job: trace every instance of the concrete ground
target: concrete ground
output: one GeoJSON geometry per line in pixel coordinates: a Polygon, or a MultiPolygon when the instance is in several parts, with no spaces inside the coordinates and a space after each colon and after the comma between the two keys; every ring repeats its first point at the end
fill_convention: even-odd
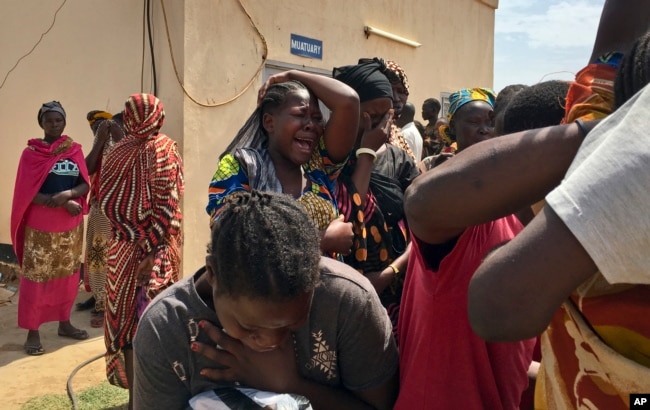
{"type": "MultiPolygon", "coordinates": [[[[7,286],[17,286],[19,281],[15,280],[0,286],[0,408],[7,410],[19,409],[31,398],[50,393],[67,394],[66,385],[69,377],[75,368],[84,362],[104,352],[103,329],[90,328],[90,311],[72,311],[71,324],[88,331],[90,339],[80,341],[57,336],[58,322],[43,324],[40,329],[41,342],[46,352],[40,356],[27,356],[22,348],[28,331],[17,327],[17,311],[18,293],[11,296],[13,292],[7,290],[7,286]]],[[[88,387],[97,385],[106,379],[103,357],[80,369],[71,381],[75,394],[88,387]]],[[[90,295],[80,286],[77,302],[85,301],[90,295]]]]}

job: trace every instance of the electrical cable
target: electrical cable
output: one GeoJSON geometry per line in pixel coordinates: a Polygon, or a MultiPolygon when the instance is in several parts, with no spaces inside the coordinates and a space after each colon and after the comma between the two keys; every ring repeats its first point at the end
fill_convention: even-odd
{"type": "Polygon", "coordinates": [[[22,60],[31,54],[40,43],[43,39],[46,34],[48,34],[55,24],[57,15],[68,0],[63,0],[63,1],[56,11],[55,11],[52,23],[46,31],[42,33],[39,39],[30,50],[30,51],[18,59],[14,65],[6,74],[3,80],[0,84],[0,89],[2,89],[9,76],[22,60]]]}
{"type": "Polygon", "coordinates": [[[140,90],[140,92],[144,92],[144,71],[145,49],[145,44],[146,10],[146,6],[147,0],[142,3],[143,4],[142,17],[142,34],[141,39],[142,37],[141,67],[140,90]]]}
{"type": "Polygon", "coordinates": [[[74,368],[68,378],[66,385],[68,395],[72,403],[73,410],[78,410],[78,402],[76,396],[72,387],[72,379],[80,369],[96,360],[97,360],[105,356],[104,352],[97,355],[81,363],[81,364],[74,368]]]}
{"type": "Polygon", "coordinates": [[[152,68],[153,86],[153,94],[157,96],[158,95],[157,90],[157,77],[155,60],[153,38],[153,34],[151,28],[151,5],[150,0],[146,0],[146,4],[147,12],[146,16],[147,18],[147,25],[149,45],[150,51],[152,68]]]}
{"type": "Polygon", "coordinates": [[[198,101],[188,93],[184,85],[178,72],[173,52],[169,30],[164,0],[160,0],[162,7],[166,33],[170,54],[174,71],[178,82],[184,93],[191,101],[200,106],[209,108],[221,106],[230,103],[238,98],[251,87],[258,76],[264,67],[268,57],[268,45],[264,37],[255,24],[251,16],[242,3],[241,0],[238,0],[238,4],[248,19],[251,25],[261,40],[263,45],[263,50],[262,61],[255,73],[241,91],[231,98],[222,102],[210,104],[202,103],[198,101]]]}

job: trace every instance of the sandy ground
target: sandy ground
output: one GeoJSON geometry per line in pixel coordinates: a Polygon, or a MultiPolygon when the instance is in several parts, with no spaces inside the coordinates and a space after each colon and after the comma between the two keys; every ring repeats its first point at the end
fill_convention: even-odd
{"type": "MultiPolygon", "coordinates": [[[[66,385],[69,377],[75,368],[84,362],[104,352],[103,329],[90,328],[90,311],[79,312],[73,309],[71,320],[72,324],[88,331],[90,338],[82,341],[59,337],[57,333],[58,322],[43,324],[40,329],[41,342],[46,352],[40,356],[29,356],[24,353],[23,344],[26,338],[26,330],[17,327],[17,311],[18,293],[11,297],[8,303],[1,304],[8,296],[6,289],[0,289],[0,408],[7,410],[18,409],[31,398],[49,393],[67,394],[66,385]]],[[[85,388],[99,384],[105,380],[104,362],[103,357],[81,368],[72,379],[73,390],[77,393],[85,388]]],[[[80,286],[77,302],[85,301],[90,295],[80,286]]],[[[12,282],[14,286],[18,282],[12,282]]]]}

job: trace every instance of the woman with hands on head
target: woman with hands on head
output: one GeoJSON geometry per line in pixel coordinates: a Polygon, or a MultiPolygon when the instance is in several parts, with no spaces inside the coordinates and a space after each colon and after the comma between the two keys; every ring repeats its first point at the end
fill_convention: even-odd
{"type": "Polygon", "coordinates": [[[28,330],[27,339],[23,347],[28,355],[40,355],[44,353],[40,339],[39,326],[50,321],[59,321],[58,335],[79,340],[88,339],[88,333],[84,330],[76,328],[70,323],[71,310],[78,291],[80,263],[83,240],[83,216],[87,211],[86,195],[89,188],[89,177],[80,145],[63,133],[66,123],[66,112],[58,101],[52,101],[42,105],[38,113],[38,122],[44,133],[43,139],[30,139],[20,159],[14,191],[11,220],[11,234],[14,251],[21,267],[20,290],[18,309],[18,325],[28,330]]]}
{"type": "Polygon", "coordinates": [[[350,87],[332,78],[295,70],[291,70],[269,77],[260,90],[257,107],[220,157],[218,166],[209,187],[207,211],[210,215],[212,225],[218,216],[227,196],[239,191],[255,190],[286,193],[300,202],[305,208],[319,231],[321,252],[328,255],[349,254],[352,244],[352,227],[339,216],[334,193],[336,180],[353,147],[359,119],[359,102],[357,94],[350,87]],[[322,101],[331,111],[329,122],[324,124],[318,101],[322,101]]]}
{"type": "Polygon", "coordinates": [[[124,136],[122,112],[113,115],[105,111],[93,110],[87,114],[88,123],[95,137],[92,147],[85,160],[91,180],[89,203],[90,208],[87,222],[85,259],[84,268],[84,281],[86,290],[92,292],[91,303],[91,327],[98,328],[104,326],[104,318],[106,291],[106,277],[108,269],[108,251],[112,234],[110,222],[100,208],[98,196],[102,163],[115,144],[121,140],[124,136]]]}
{"type": "Polygon", "coordinates": [[[316,232],[304,208],[286,194],[254,191],[233,194],[224,201],[219,217],[214,222],[205,267],[161,294],[149,307],[140,321],[135,341],[135,385],[134,396],[136,408],[187,408],[192,397],[217,402],[240,396],[249,388],[306,397],[314,409],[391,409],[397,392],[397,352],[388,319],[371,284],[345,264],[320,255],[316,232]]]}

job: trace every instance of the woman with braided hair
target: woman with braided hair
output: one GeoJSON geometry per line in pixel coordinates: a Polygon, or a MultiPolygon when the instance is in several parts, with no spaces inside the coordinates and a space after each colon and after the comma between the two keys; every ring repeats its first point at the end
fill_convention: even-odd
{"type": "Polygon", "coordinates": [[[306,398],[314,409],[392,408],[397,392],[397,352],[388,319],[371,284],[351,268],[331,258],[321,256],[316,231],[304,207],[288,195],[252,190],[238,192],[225,198],[218,217],[214,221],[205,267],[166,290],[153,301],[141,319],[135,340],[135,372],[134,403],[137,408],[259,408],[279,400],[305,402],[298,395],[306,398]]]}
{"type": "Polygon", "coordinates": [[[323,76],[295,70],[290,70],[270,77],[260,90],[258,106],[220,157],[218,165],[209,187],[207,211],[213,224],[219,214],[225,198],[235,192],[255,189],[263,191],[282,192],[290,195],[304,205],[318,230],[322,252],[327,255],[348,254],[352,245],[352,230],[350,224],[344,223],[338,213],[334,192],[335,182],[353,147],[359,116],[359,103],[357,94],[348,86],[336,80],[323,76]],[[331,111],[330,119],[325,126],[318,102],[319,98],[331,111]]]}
{"type": "Polygon", "coordinates": [[[629,50],[625,53],[618,68],[614,84],[614,109],[618,109],[634,95],[650,83],[650,29],[644,34],[636,39],[629,50]]]}
{"type": "Polygon", "coordinates": [[[181,236],[181,219],[180,202],[184,187],[182,161],[175,141],[159,131],[164,122],[165,115],[162,103],[155,96],[148,94],[132,94],[125,103],[124,117],[125,137],[117,143],[102,165],[102,173],[99,192],[100,207],[112,225],[113,235],[108,253],[108,266],[105,320],[105,335],[107,371],[108,380],[113,384],[131,390],[133,376],[131,344],[141,315],[145,307],[158,293],[178,280],[179,276],[181,236]]]}

